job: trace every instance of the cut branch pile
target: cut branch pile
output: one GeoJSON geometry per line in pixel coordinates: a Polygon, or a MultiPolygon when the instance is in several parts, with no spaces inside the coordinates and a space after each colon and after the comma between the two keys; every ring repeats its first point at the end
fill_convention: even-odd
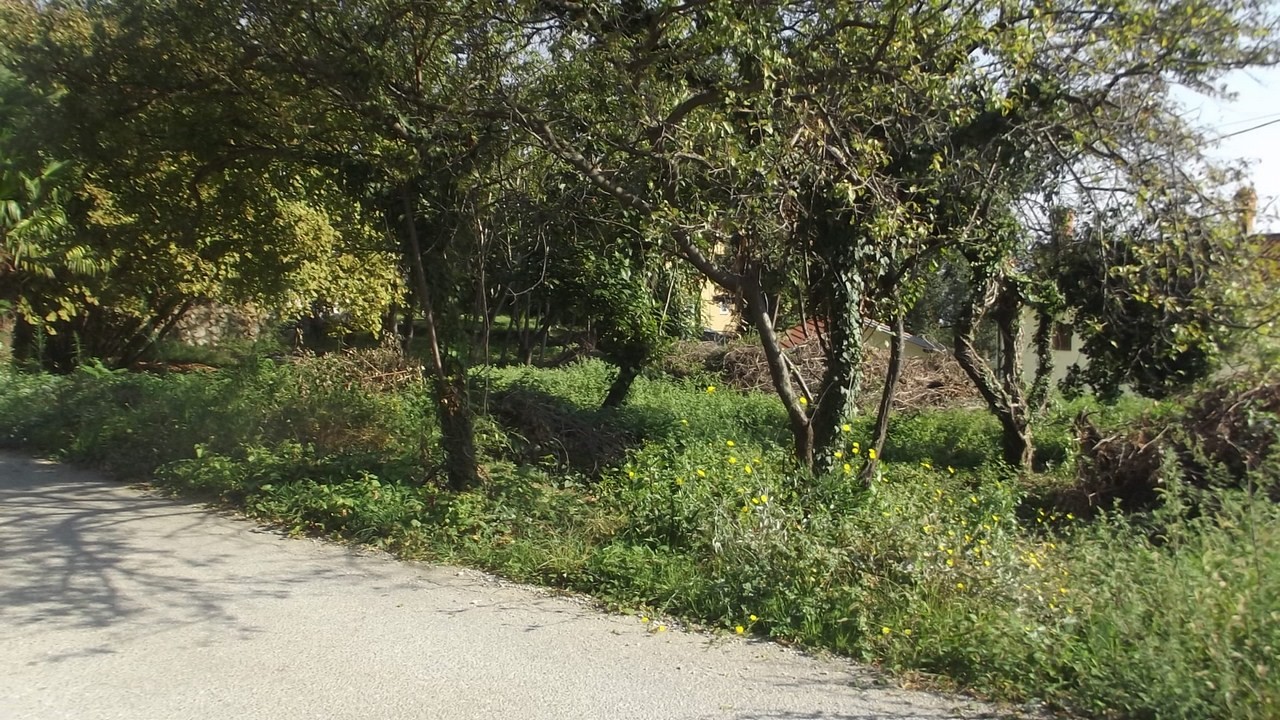
{"type": "Polygon", "coordinates": [[[397,391],[422,380],[423,366],[405,354],[394,339],[376,347],[344,350],[316,356],[305,350],[286,359],[292,362],[303,363],[323,367],[324,373],[348,389],[358,389],[373,393],[397,391]]]}
{"type": "Polygon", "coordinates": [[[1185,411],[1170,419],[1149,416],[1116,433],[1106,435],[1084,414],[1077,421],[1081,455],[1077,483],[1064,505],[1090,509],[1111,507],[1118,502],[1128,511],[1142,510],[1158,502],[1157,489],[1168,480],[1171,472],[1195,487],[1225,486],[1243,488],[1250,486],[1274,502],[1280,502],[1280,474],[1264,470],[1265,466],[1280,459],[1277,452],[1277,436],[1280,432],[1280,379],[1274,376],[1242,374],[1216,383],[1193,399],[1185,411]]]}
{"type": "MultiPolygon", "coordinates": [[[[940,352],[918,357],[904,357],[901,378],[898,385],[894,406],[897,411],[952,407],[980,402],[976,390],[959,365],[950,354],[940,352]]],[[[727,385],[736,389],[772,392],[773,386],[763,349],[756,345],[739,345],[725,352],[722,362],[722,369],[727,385]]],[[[889,351],[879,348],[868,348],[864,355],[863,386],[859,401],[865,410],[874,408],[878,402],[889,364],[889,351]]],[[[808,387],[816,393],[825,372],[825,361],[821,347],[816,341],[786,350],[787,356],[808,387]]]]}

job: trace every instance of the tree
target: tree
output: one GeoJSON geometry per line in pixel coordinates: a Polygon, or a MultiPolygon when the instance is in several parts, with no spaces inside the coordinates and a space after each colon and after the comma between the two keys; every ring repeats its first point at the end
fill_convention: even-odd
{"type": "Polygon", "coordinates": [[[1086,385],[1106,399],[1116,399],[1125,385],[1148,397],[1163,398],[1213,374],[1256,311],[1273,303],[1268,292],[1256,294],[1238,284],[1255,260],[1236,220],[1219,215],[1229,207],[1207,208],[1196,198],[1169,199],[1173,207],[1157,207],[1131,218],[1116,215],[1095,217],[1059,249],[1055,258],[1059,284],[1073,312],[1074,328],[1082,337],[1081,352],[1089,359],[1086,366],[1072,368],[1066,384],[1076,392],[1086,385]]]}
{"type": "Polygon", "coordinates": [[[117,365],[128,365],[175,325],[189,307],[201,300],[247,303],[287,316],[320,297],[343,306],[358,324],[375,326],[398,281],[393,255],[377,247],[378,232],[360,208],[340,194],[333,174],[264,153],[258,148],[221,144],[208,123],[243,105],[234,94],[206,86],[181,94],[219,54],[215,45],[196,53],[192,36],[176,37],[157,23],[154,7],[132,14],[127,7],[111,5],[86,9],[73,7],[8,8],[19,21],[6,22],[5,47],[34,93],[47,97],[21,125],[9,124],[25,145],[68,160],[63,184],[67,237],[86,250],[68,254],[39,281],[22,284],[20,303],[39,312],[23,312],[42,361],[53,369],[70,369],[83,354],[117,365]],[[89,281],[69,261],[93,257],[97,271],[89,281]]]}

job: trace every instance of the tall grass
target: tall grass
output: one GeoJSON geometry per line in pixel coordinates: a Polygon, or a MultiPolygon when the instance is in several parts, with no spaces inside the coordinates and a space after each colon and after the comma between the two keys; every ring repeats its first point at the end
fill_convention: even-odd
{"type": "MultiPolygon", "coordinates": [[[[1095,716],[1189,718],[1275,718],[1280,691],[1274,661],[1280,640],[1280,511],[1240,490],[1202,494],[1173,487],[1160,511],[1139,517],[1109,514],[1087,521],[1026,505],[1026,485],[995,463],[996,429],[980,411],[952,411],[900,417],[880,476],[867,488],[852,479],[867,436],[861,424],[849,429],[834,474],[809,479],[789,459],[781,412],[770,398],[709,389],[709,384],[641,378],[627,407],[613,413],[596,411],[610,377],[596,362],[561,370],[498,369],[477,380],[477,388],[532,387],[643,439],[623,461],[592,477],[522,465],[506,454],[505,429],[492,421],[482,423],[483,459],[492,481],[473,493],[447,493],[431,478],[437,439],[424,396],[413,388],[379,393],[342,374],[344,366],[321,358],[281,365],[261,360],[213,373],[156,377],[84,370],[63,379],[39,375],[0,375],[0,441],[93,464],[175,490],[220,500],[288,528],[380,545],[408,556],[471,564],[516,578],[589,592],[618,608],[678,615],[732,633],[753,633],[819,646],[1007,699],[1036,700],[1095,716]]],[[[1070,465],[1070,419],[1082,408],[1064,405],[1041,436],[1055,473],[1070,465]]]]}

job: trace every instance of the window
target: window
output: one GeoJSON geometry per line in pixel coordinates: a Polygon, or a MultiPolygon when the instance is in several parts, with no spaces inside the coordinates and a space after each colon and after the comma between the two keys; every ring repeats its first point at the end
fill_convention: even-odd
{"type": "Polygon", "coordinates": [[[1073,325],[1065,323],[1056,323],[1052,337],[1051,346],[1054,351],[1071,351],[1073,348],[1073,325]]]}

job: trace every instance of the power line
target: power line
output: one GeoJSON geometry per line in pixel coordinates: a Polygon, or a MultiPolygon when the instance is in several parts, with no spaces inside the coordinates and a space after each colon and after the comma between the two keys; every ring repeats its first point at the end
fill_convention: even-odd
{"type": "Polygon", "coordinates": [[[1263,128],[1280,123],[1280,117],[1239,131],[1222,135],[1217,138],[1217,140],[1221,140],[1233,137],[1254,131],[1263,128]]]}
{"type": "Polygon", "coordinates": [[[1258,120],[1269,120],[1273,118],[1280,118],[1280,113],[1267,113],[1265,114],[1236,120],[1220,124],[1219,127],[1228,127],[1260,121],[1258,120]]]}

